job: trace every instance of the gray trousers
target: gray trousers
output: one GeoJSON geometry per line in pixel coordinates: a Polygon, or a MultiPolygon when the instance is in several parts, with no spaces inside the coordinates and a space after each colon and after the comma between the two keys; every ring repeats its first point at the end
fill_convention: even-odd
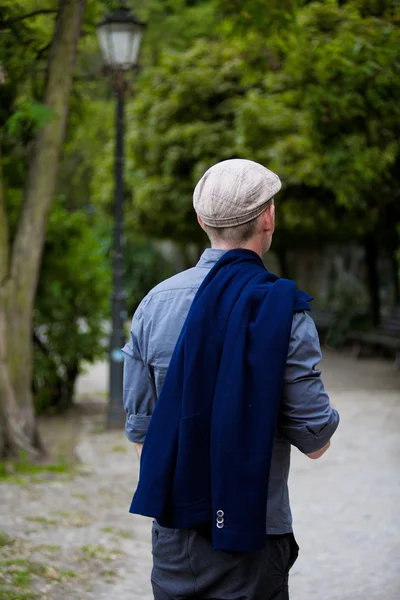
{"type": "Polygon", "coordinates": [[[191,599],[224,600],[289,600],[288,574],[298,555],[298,547],[293,534],[275,535],[267,536],[267,545],[263,551],[248,553],[227,553],[213,550],[210,542],[194,530],[181,530],[165,528],[154,522],[152,533],[153,557],[152,583],[155,600],[187,600],[191,599]]]}

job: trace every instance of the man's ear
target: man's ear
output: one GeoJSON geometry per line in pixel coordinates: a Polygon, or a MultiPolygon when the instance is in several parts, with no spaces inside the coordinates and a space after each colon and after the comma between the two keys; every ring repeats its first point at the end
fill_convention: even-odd
{"type": "Polygon", "coordinates": [[[198,216],[197,214],[197,219],[200,226],[203,230],[205,230],[205,226],[204,222],[199,214],[198,216]]]}
{"type": "Polygon", "coordinates": [[[266,233],[270,233],[274,231],[275,219],[275,207],[274,203],[271,203],[266,209],[263,214],[263,229],[266,233]]]}
{"type": "Polygon", "coordinates": [[[272,230],[274,230],[275,224],[275,205],[273,201],[270,206],[270,212],[271,210],[270,216],[272,223],[272,230]]]}

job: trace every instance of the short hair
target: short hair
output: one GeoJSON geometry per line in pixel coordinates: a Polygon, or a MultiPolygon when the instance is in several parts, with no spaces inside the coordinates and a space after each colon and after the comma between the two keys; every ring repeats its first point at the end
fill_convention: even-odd
{"type": "MultiPolygon", "coordinates": [[[[221,241],[226,243],[235,244],[246,242],[256,234],[260,215],[246,223],[237,226],[220,228],[207,225],[203,226],[211,242],[221,241]]],[[[266,204],[263,213],[274,202],[272,197],[266,204]]]]}

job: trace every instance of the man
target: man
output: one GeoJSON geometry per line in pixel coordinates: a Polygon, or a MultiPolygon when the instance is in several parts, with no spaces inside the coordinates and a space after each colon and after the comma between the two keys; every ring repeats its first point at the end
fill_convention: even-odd
{"type": "MultiPolygon", "coordinates": [[[[288,573],[297,557],[298,548],[293,535],[288,493],[288,480],[291,444],[312,459],[320,458],[328,448],[339,421],[338,413],[331,407],[317,367],[321,354],[317,331],[304,303],[296,308],[294,299],[294,308],[290,310],[290,320],[279,394],[279,415],[273,429],[270,458],[264,474],[267,478],[266,528],[261,549],[250,551],[221,551],[213,548],[253,548],[254,537],[241,545],[240,535],[247,536],[239,526],[232,547],[229,541],[219,546],[219,535],[230,529],[224,510],[216,510],[216,522],[210,526],[181,528],[163,527],[156,520],[153,525],[153,562],[152,583],[155,600],[186,598],[269,600],[288,600],[288,573]]],[[[271,280],[258,258],[270,249],[274,228],[274,197],[281,188],[279,177],[259,164],[248,160],[234,159],[215,164],[202,176],[194,191],[194,206],[200,226],[207,232],[212,247],[204,252],[196,266],[165,281],[152,290],[141,303],[133,318],[130,342],[125,347],[124,404],[127,414],[126,435],[136,446],[139,458],[155,407],[164,406],[164,430],[168,428],[169,408],[173,411],[178,399],[165,396],[172,389],[174,373],[185,358],[182,345],[189,334],[187,327],[200,318],[201,311],[194,315],[192,306],[199,306],[206,291],[214,289],[222,272],[233,273],[233,264],[239,259],[238,274],[247,275],[247,269],[254,269],[255,276],[266,277],[263,289],[276,290],[276,278],[271,280]],[[170,364],[171,365],[162,394],[161,390],[170,364]]],[[[163,435],[163,422],[159,415],[157,428],[150,429],[142,460],[139,486],[130,511],[157,516],[157,509],[146,511],[146,501],[152,505],[152,497],[165,496],[162,486],[163,468],[144,494],[139,494],[151,475],[148,464],[157,470],[157,463],[151,461],[158,443],[157,436],[163,435]]],[[[218,334],[207,329],[204,316],[198,336],[212,362],[211,346],[207,346],[210,336],[222,335],[222,349],[224,332],[218,334]]],[[[262,327],[255,337],[265,335],[265,352],[273,356],[275,346],[285,348],[278,332],[271,341],[262,327]]],[[[230,456],[238,456],[247,451],[249,472],[262,449],[250,451],[241,437],[239,455],[232,448],[230,456]]],[[[245,392],[238,396],[247,417],[255,399],[245,392]]],[[[261,374],[251,371],[251,364],[257,364],[257,356],[247,359],[242,360],[250,370],[249,384],[261,374]]],[[[260,483],[245,492],[254,496],[261,493],[263,473],[257,473],[260,483]]],[[[252,395],[258,395],[267,402],[268,390],[253,388],[252,395]]],[[[214,462],[216,450],[208,451],[209,441],[201,452],[211,452],[206,461],[214,462]]],[[[230,308],[231,312],[245,296],[246,286],[230,308]]],[[[266,315],[270,328],[279,322],[274,315],[266,315]]],[[[251,337],[252,323],[250,319],[245,326],[245,336],[251,337]]],[[[235,341],[223,349],[233,358],[235,341]]],[[[228,471],[244,469],[237,464],[223,466],[228,471]]],[[[219,307],[209,306],[204,313],[211,319],[211,312],[219,307]]],[[[204,429],[195,442],[201,445],[206,433],[204,429]]],[[[179,511],[168,524],[181,522],[179,511]]],[[[196,396],[198,386],[189,387],[189,394],[196,396]]],[[[193,465],[194,478],[202,476],[193,465]]],[[[165,459],[160,448],[158,456],[160,463],[165,459]]],[[[206,380],[197,384],[207,390],[206,380]]],[[[217,293],[229,284],[224,280],[217,293]]],[[[251,527],[251,514],[246,514],[247,522],[251,527]]],[[[200,345],[198,357],[199,367],[202,358],[200,345]]],[[[237,391],[230,381],[232,396],[237,391]]],[[[191,344],[196,346],[196,337],[191,337],[191,344]]],[[[248,473],[239,473],[249,481],[248,473]]],[[[190,353],[191,345],[187,344],[186,353],[190,353]]],[[[207,371],[203,371],[203,380],[207,379],[207,371]]],[[[228,285],[233,287],[238,276],[228,285]]],[[[223,479],[224,473],[220,471],[218,477],[223,479]]],[[[219,425],[214,418],[212,427],[219,425]]],[[[274,298],[268,290],[267,298],[274,298]]]]}

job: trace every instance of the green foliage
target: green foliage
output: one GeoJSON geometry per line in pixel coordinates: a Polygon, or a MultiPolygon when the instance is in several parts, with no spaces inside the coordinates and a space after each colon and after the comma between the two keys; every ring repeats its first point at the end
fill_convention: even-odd
{"type": "Polygon", "coordinates": [[[173,267],[151,240],[139,237],[136,235],[128,235],[127,239],[125,255],[125,287],[127,295],[127,304],[128,314],[132,315],[143,298],[151,289],[161,281],[174,274],[173,267]]]}
{"type": "Polygon", "coordinates": [[[217,4],[220,14],[226,19],[225,24],[225,31],[229,31],[238,34],[246,34],[249,29],[256,31],[264,35],[280,29],[287,26],[296,17],[296,10],[301,3],[296,0],[269,0],[267,4],[264,0],[247,0],[245,3],[240,0],[218,0],[217,4]]]}
{"type": "Polygon", "coordinates": [[[92,217],[82,209],[70,213],[65,207],[62,200],[58,198],[50,215],[49,224],[34,316],[35,340],[35,357],[34,387],[36,408],[40,411],[51,408],[65,408],[71,402],[75,380],[79,373],[83,362],[91,362],[103,356],[106,349],[104,324],[109,315],[110,281],[110,269],[106,254],[108,247],[98,236],[92,217]]]}
{"type": "MultiPolygon", "coordinates": [[[[55,202],[50,217],[34,315],[35,336],[34,341],[34,380],[35,404],[37,412],[62,410],[71,403],[76,378],[81,371],[83,363],[92,362],[104,356],[107,349],[108,338],[105,329],[106,322],[109,317],[111,290],[110,266],[109,257],[112,244],[110,222],[101,219],[91,210],[80,209],[72,211],[66,208],[66,200],[60,196],[55,202]]],[[[172,267],[153,243],[147,239],[128,235],[126,246],[126,267],[125,276],[128,310],[131,315],[143,297],[160,281],[173,273],[172,267]]]]}
{"type": "MultiPolygon", "coordinates": [[[[343,204],[365,206],[371,197],[371,188],[384,185],[399,155],[398,137],[400,125],[399,47],[400,31],[389,22],[368,18],[362,20],[352,4],[338,9],[333,2],[331,8],[316,3],[304,10],[301,18],[302,32],[290,40],[287,59],[280,82],[281,87],[293,89],[293,82],[298,86],[291,104],[294,110],[301,108],[310,127],[300,134],[311,141],[313,154],[320,157],[318,184],[335,192],[337,200],[343,204]]],[[[380,200],[373,191],[374,204],[380,200]]],[[[271,84],[272,90],[276,90],[276,84],[271,84]]]]}
{"type": "Polygon", "coordinates": [[[203,38],[209,38],[217,35],[218,27],[218,2],[214,0],[144,0],[136,2],[133,9],[147,24],[146,34],[144,39],[141,62],[145,68],[158,63],[159,58],[166,49],[170,49],[178,51],[185,51],[192,45],[194,41],[203,38]]]}
{"type": "Polygon", "coordinates": [[[146,70],[138,83],[136,97],[129,112],[128,181],[134,191],[132,222],[137,228],[157,236],[201,243],[201,234],[193,217],[192,191],[199,177],[212,163],[235,156],[255,159],[278,171],[285,186],[279,197],[280,234],[344,238],[363,235],[372,228],[382,228],[388,212],[398,214],[400,147],[399,23],[396,2],[300,2],[274,3],[248,2],[244,10],[238,11],[235,3],[220,0],[216,9],[225,17],[221,40],[201,40],[183,53],[164,51],[155,68],[146,70]]]}
{"type": "Polygon", "coordinates": [[[16,106],[21,100],[25,105],[24,112],[27,112],[30,102],[40,102],[43,91],[45,72],[44,68],[54,25],[55,11],[54,3],[44,0],[40,6],[33,0],[3,0],[0,9],[0,27],[1,31],[0,60],[4,77],[4,83],[0,87],[0,128],[4,125],[10,115],[17,110],[16,106]],[[22,17],[38,10],[49,11],[37,14],[28,19],[22,17]]]}
{"type": "Polygon", "coordinates": [[[163,55],[158,66],[148,70],[139,81],[137,97],[130,108],[128,116],[129,122],[136,124],[129,129],[127,144],[131,161],[127,170],[127,182],[134,192],[132,221],[138,229],[157,237],[176,239],[181,242],[199,242],[204,239],[194,217],[191,201],[194,186],[201,175],[214,162],[235,156],[236,143],[234,126],[237,104],[249,85],[245,79],[247,63],[243,49],[216,42],[211,47],[209,42],[199,41],[191,50],[181,54],[170,52],[163,55]]]}
{"type": "Polygon", "coordinates": [[[34,0],[3,0],[0,7],[0,138],[3,181],[7,211],[11,227],[10,237],[11,243],[19,215],[19,205],[24,187],[29,155],[30,145],[34,136],[47,122],[52,116],[51,111],[42,104],[46,62],[54,25],[55,11],[55,4],[45,0],[39,4],[34,0]],[[51,12],[36,14],[30,18],[22,17],[39,10],[51,12]]]}
{"type": "Polygon", "coordinates": [[[15,111],[6,123],[6,132],[17,139],[23,137],[26,139],[31,139],[43,128],[53,115],[52,111],[47,107],[42,104],[35,102],[30,102],[21,100],[16,107],[15,111]]]}

